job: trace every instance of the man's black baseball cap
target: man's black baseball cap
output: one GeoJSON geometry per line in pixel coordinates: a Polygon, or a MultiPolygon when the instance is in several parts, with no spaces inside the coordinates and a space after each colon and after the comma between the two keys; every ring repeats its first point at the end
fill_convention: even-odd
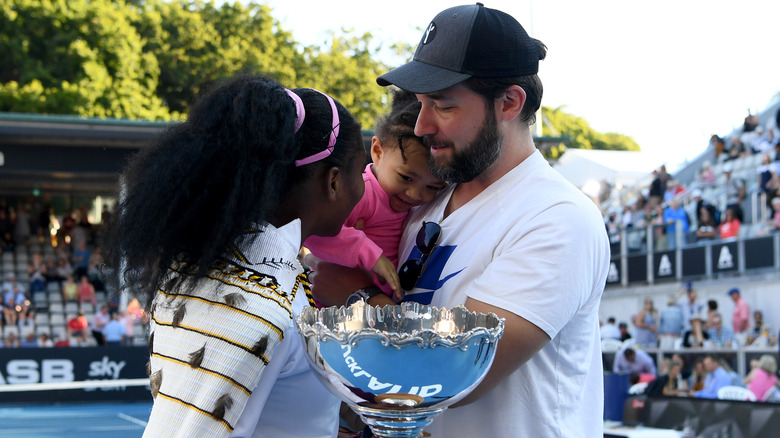
{"type": "Polygon", "coordinates": [[[484,7],[482,3],[449,8],[439,13],[426,28],[412,61],[377,78],[377,83],[382,86],[394,85],[411,92],[421,94],[436,92],[453,86],[471,77],[498,78],[532,75],[537,73],[540,55],[535,42],[513,17],[501,11],[484,7]]]}

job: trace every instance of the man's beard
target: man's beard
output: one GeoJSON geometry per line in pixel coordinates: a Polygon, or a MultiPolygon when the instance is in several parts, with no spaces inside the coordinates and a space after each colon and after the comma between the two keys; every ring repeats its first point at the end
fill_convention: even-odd
{"type": "MultiPolygon", "coordinates": [[[[439,164],[435,158],[431,156],[428,164],[431,171],[434,176],[449,183],[463,183],[472,181],[495,163],[499,156],[501,149],[502,138],[498,131],[496,118],[492,108],[487,108],[484,124],[473,141],[465,146],[462,150],[456,151],[451,141],[444,144],[452,149],[452,154],[448,162],[439,164]]],[[[425,140],[426,146],[429,140],[426,136],[425,140]]]]}

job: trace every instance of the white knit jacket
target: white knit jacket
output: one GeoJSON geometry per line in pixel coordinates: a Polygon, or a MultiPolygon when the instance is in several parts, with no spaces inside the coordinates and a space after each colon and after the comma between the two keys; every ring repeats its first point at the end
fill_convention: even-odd
{"type": "MultiPolygon", "coordinates": [[[[300,234],[297,230],[298,246],[287,229],[286,233],[267,225],[256,232],[261,233],[251,246],[246,238],[237,244],[237,249],[217,263],[206,279],[200,281],[193,291],[181,292],[161,289],[153,302],[150,345],[150,384],[155,401],[144,436],[220,437],[230,435],[266,365],[272,360],[274,348],[282,341],[283,334],[292,317],[292,301],[305,280],[297,258],[300,234]]],[[[174,263],[170,272],[172,276],[185,275],[183,263],[174,263]]]]}

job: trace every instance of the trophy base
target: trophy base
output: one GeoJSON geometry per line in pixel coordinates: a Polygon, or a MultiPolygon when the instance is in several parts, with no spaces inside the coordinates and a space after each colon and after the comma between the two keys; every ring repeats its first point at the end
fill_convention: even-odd
{"type": "Polygon", "coordinates": [[[368,425],[374,435],[378,438],[417,438],[421,436],[424,428],[430,424],[435,416],[446,410],[446,408],[428,409],[423,409],[400,406],[392,408],[383,407],[379,408],[350,404],[350,406],[361,418],[366,425],[368,425]]]}

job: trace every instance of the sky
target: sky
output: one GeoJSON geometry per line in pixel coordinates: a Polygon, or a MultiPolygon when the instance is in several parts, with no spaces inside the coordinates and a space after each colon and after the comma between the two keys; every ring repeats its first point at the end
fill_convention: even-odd
{"type": "MultiPolygon", "coordinates": [[[[780,1],[776,0],[675,0],[635,1],[619,0],[484,0],[485,7],[502,10],[515,17],[531,35],[548,45],[547,59],[540,62],[539,74],[544,86],[543,106],[561,109],[583,119],[599,132],[615,132],[632,137],[644,151],[663,158],[672,165],[693,159],[705,150],[712,134],[727,135],[740,126],[749,111],[756,113],[765,109],[780,92],[780,35],[776,24],[780,21],[780,1]]],[[[310,1],[300,0],[258,0],[274,9],[271,15],[303,45],[321,44],[328,40],[329,31],[352,30],[359,33],[371,32],[373,38],[385,43],[404,42],[416,48],[424,28],[441,10],[470,2],[454,0],[397,0],[393,1],[355,0],[310,1]]]]}

